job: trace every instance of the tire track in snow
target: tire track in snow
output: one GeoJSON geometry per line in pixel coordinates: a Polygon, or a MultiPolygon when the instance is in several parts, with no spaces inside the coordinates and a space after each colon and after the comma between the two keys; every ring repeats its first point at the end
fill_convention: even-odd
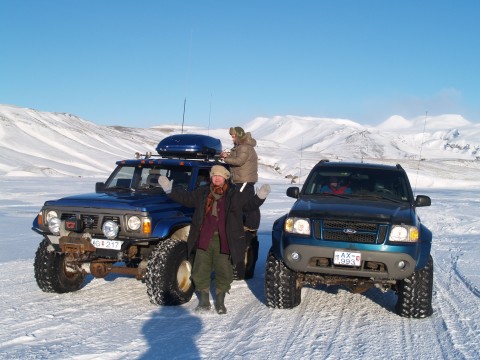
{"type": "Polygon", "coordinates": [[[324,359],[330,359],[345,358],[353,356],[357,358],[362,358],[368,356],[373,352],[378,356],[384,352],[384,346],[379,346],[380,342],[374,340],[384,337],[381,324],[375,327],[375,322],[377,322],[385,317],[389,318],[393,315],[385,308],[375,309],[371,306],[380,307],[383,305],[376,304],[368,297],[358,294],[352,293],[340,287],[335,287],[326,288],[329,293],[325,292],[321,295],[327,305],[324,309],[327,318],[326,329],[330,328],[329,332],[324,340],[329,344],[324,351],[324,359]]]}
{"type": "Polygon", "coordinates": [[[434,312],[435,310],[435,304],[440,304],[436,310],[438,314],[437,331],[439,342],[445,352],[452,348],[459,352],[459,358],[472,359],[476,359],[480,358],[480,346],[479,339],[480,329],[478,325],[478,310],[480,306],[480,302],[476,293],[472,291],[471,286],[464,281],[456,268],[457,256],[451,256],[449,265],[440,263],[435,267],[434,280],[434,312]],[[464,339],[468,339],[466,343],[464,339]]]}
{"type": "Polygon", "coordinates": [[[452,260],[452,268],[453,272],[457,275],[458,279],[464,284],[467,289],[471,291],[473,295],[474,295],[478,298],[480,298],[480,290],[469,281],[459,270],[457,266],[458,258],[458,256],[455,256],[452,260]]]}
{"type": "MultiPolygon", "coordinates": [[[[64,294],[43,293],[36,285],[33,275],[33,270],[31,262],[9,263],[9,268],[16,276],[6,281],[2,280],[1,288],[8,287],[10,296],[2,300],[2,307],[7,306],[4,317],[0,321],[0,327],[8,332],[9,341],[1,342],[0,351],[10,358],[45,358],[54,359],[71,358],[72,354],[95,353],[99,354],[118,353],[114,358],[121,358],[123,354],[132,353],[131,347],[122,352],[124,336],[121,332],[122,328],[126,329],[125,334],[133,338],[141,338],[141,323],[132,323],[122,315],[126,308],[130,308],[129,315],[141,314],[152,309],[145,292],[141,290],[144,286],[135,280],[121,278],[110,281],[99,279],[91,281],[88,285],[77,292],[64,294]],[[117,345],[112,348],[111,333],[119,333],[117,345]],[[26,282],[18,281],[20,277],[26,277],[26,282]],[[10,325],[6,327],[2,325],[3,321],[10,325]],[[102,342],[103,337],[110,341],[102,342]],[[17,301],[19,298],[28,300],[17,301]],[[132,301],[136,306],[132,308],[132,301]],[[26,352],[32,356],[25,356],[26,352]]],[[[7,334],[1,334],[2,339],[7,334]]]]}
{"type": "MultiPolygon", "coordinates": [[[[229,306],[227,297],[225,301],[229,314],[234,314],[233,317],[214,315],[212,329],[216,334],[209,343],[202,342],[202,348],[213,350],[206,352],[202,352],[202,356],[209,357],[235,359],[254,358],[260,348],[264,354],[266,348],[270,348],[268,358],[283,358],[281,349],[285,347],[291,337],[296,338],[292,333],[303,327],[302,320],[302,309],[282,310],[268,308],[263,302],[259,304],[259,299],[252,294],[251,290],[244,281],[235,282],[231,290],[232,296],[244,298],[246,301],[236,302],[229,306]],[[227,341],[219,345],[217,340],[220,332],[237,340],[231,342],[227,341]],[[281,321],[282,316],[289,320],[284,322],[282,327],[272,328],[267,325],[273,322],[281,321]],[[276,346],[271,348],[272,336],[275,337],[276,346]]],[[[260,285],[260,280],[263,287],[263,279],[248,280],[256,281],[256,285],[260,285]]],[[[211,316],[207,315],[206,320],[210,322],[211,316]]]]}

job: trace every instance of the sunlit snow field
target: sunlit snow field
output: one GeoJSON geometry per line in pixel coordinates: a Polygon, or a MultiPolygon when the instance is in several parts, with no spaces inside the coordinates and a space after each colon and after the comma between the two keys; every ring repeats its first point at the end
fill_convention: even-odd
{"type": "Polygon", "coordinates": [[[2,359],[144,359],[164,358],[187,359],[205,358],[226,359],[297,359],[304,358],[327,359],[362,358],[419,359],[480,359],[480,279],[478,263],[480,252],[480,188],[455,187],[454,183],[443,184],[451,188],[417,188],[416,193],[429,195],[432,199],[432,207],[418,209],[423,221],[434,233],[432,253],[435,262],[433,316],[422,320],[400,318],[394,312],[396,296],[393,292],[383,293],[374,288],[363,294],[352,294],[338,286],[303,289],[301,306],[290,310],[273,310],[264,305],[263,285],[264,263],[270,243],[270,234],[273,221],[288,210],[294,200],[285,196],[288,183],[272,183],[272,192],[263,206],[260,234],[260,253],[254,279],[235,282],[226,300],[228,315],[220,316],[213,312],[202,316],[192,311],[198,302],[195,297],[187,304],[177,307],[157,307],[149,302],[144,284],[132,278],[112,274],[105,279],[90,278],[79,292],[64,294],[43,293],[37,286],[33,274],[33,257],[41,237],[30,229],[32,220],[45,200],[75,193],[92,192],[96,178],[0,177],[1,194],[0,208],[0,355],[2,359]]]}

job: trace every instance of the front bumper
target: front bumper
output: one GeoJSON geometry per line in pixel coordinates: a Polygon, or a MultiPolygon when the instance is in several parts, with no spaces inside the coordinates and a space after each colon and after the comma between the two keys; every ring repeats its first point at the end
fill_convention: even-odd
{"type": "Polygon", "coordinates": [[[127,239],[123,238],[115,239],[123,242],[120,250],[109,250],[95,247],[92,243],[92,238],[95,237],[88,233],[71,233],[65,236],[49,235],[45,235],[48,239],[56,252],[63,253],[70,253],[85,254],[83,253],[95,254],[99,256],[116,257],[121,253],[134,245],[141,246],[147,246],[151,243],[159,242],[159,238],[143,238],[127,239]]]}
{"type": "Polygon", "coordinates": [[[344,276],[372,278],[373,279],[389,279],[400,280],[412,275],[416,267],[416,261],[409,254],[396,252],[385,252],[339,248],[291,244],[283,250],[283,261],[289,268],[298,272],[324,274],[344,276]],[[356,252],[361,254],[361,265],[357,267],[333,264],[334,252],[336,250],[351,252],[356,252]],[[292,253],[300,254],[298,259],[294,260],[292,253]]]}

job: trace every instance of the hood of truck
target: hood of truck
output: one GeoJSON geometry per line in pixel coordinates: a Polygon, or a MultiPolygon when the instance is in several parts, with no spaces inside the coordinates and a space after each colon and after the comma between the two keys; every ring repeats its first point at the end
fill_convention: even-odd
{"type": "Polygon", "coordinates": [[[109,193],[92,193],[70,196],[55,200],[46,201],[44,206],[53,207],[66,207],[89,208],[120,209],[131,211],[147,211],[151,212],[168,209],[174,207],[178,209],[179,205],[165,195],[161,194],[126,192],[113,192],[109,193]]]}
{"type": "Polygon", "coordinates": [[[414,222],[414,213],[412,208],[408,203],[400,204],[387,201],[369,201],[351,198],[345,199],[340,198],[322,197],[313,196],[309,197],[305,196],[296,201],[290,211],[289,216],[296,217],[301,217],[313,219],[346,219],[364,221],[413,224],[414,222]]]}

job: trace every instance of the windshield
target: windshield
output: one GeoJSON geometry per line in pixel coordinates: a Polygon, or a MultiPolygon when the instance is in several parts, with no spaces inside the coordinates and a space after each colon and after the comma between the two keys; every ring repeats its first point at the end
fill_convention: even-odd
{"type": "Polygon", "coordinates": [[[402,172],[393,170],[366,168],[331,168],[331,169],[319,167],[313,170],[303,187],[302,191],[306,195],[319,195],[326,196],[331,195],[368,197],[383,198],[399,201],[409,201],[409,187],[407,178],[402,172]]]}
{"type": "Polygon", "coordinates": [[[173,186],[188,189],[191,177],[191,168],[183,166],[168,166],[160,165],[149,167],[141,166],[119,166],[105,184],[105,190],[150,190],[163,191],[158,183],[158,179],[160,175],[166,176],[168,179],[173,180],[173,186]]]}

